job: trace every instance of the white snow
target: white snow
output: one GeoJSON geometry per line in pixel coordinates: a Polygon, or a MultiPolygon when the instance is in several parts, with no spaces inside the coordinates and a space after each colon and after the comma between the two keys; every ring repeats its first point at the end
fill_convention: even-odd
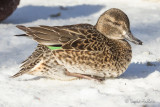
{"type": "Polygon", "coordinates": [[[0,107],[69,107],[143,107],[160,107],[160,3],[156,0],[94,0],[26,0],[22,0],[16,11],[7,19],[0,24],[0,107]],[[95,24],[99,16],[108,9],[113,7],[122,9],[128,16],[130,20],[132,33],[138,38],[143,41],[143,45],[139,46],[131,43],[132,44],[133,54],[132,62],[126,72],[118,78],[105,80],[102,84],[94,81],[86,80],[61,81],[42,78],[27,75],[14,79],[8,78],[19,71],[20,63],[28,57],[34,50],[37,44],[34,41],[27,38],[14,37],[13,35],[24,33],[15,27],[18,24],[29,26],[48,25],[55,26],[82,23],[86,23],[95,24]],[[62,16],[56,17],[51,17],[49,16],[60,12],[62,16]]]}

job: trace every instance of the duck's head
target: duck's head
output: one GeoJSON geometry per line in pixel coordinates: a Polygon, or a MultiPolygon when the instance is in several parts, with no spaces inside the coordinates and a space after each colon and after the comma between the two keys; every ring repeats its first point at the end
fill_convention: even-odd
{"type": "Polygon", "coordinates": [[[103,13],[98,20],[96,26],[97,30],[109,38],[114,39],[126,39],[136,44],[141,45],[142,45],[142,41],[141,41],[132,35],[131,31],[130,30],[130,23],[128,18],[126,14],[122,11],[118,9],[114,8],[113,8],[111,9],[110,9],[103,13]]]}

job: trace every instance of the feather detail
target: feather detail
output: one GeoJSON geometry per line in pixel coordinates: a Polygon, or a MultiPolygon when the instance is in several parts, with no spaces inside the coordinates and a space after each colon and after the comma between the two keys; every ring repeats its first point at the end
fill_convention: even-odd
{"type": "Polygon", "coordinates": [[[41,25],[38,27],[26,27],[21,25],[17,25],[18,28],[26,32],[26,35],[30,37],[36,41],[40,44],[46,45],[49,46],[62,45],[62,48],[65,49],[85,50],[87,50],[99,51],[96,47],[97,43],[99,45],[104,45],[104,42],[101,41],[103,41],[107,38],[106,37],[102,35],[102,34],[98,32],[94,26],[89,24],[79,24],[77,25],[59,26],[47,26],[41,25]]]}

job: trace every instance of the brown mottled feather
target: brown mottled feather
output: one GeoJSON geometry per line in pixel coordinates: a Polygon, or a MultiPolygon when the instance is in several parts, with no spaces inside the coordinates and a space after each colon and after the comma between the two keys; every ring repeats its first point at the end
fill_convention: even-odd
{"type": "Polygon", "coordinates": [[[132,56],[132,52],[130,44],[124,39],[127,39],[137,44],[142,44],[142,42],[133,36],[130,30],[129,20],[126,14],[122,11],[118,9],[113,8],[103,13],[98,20],[95,26],[88,24],[81,24],[62,26],[47,26],[41,25],[38,27],[27,27],[20,25],[16,26],[20,29],[27,33],[26,34],[18,35],[16,36],[28,36],[36,41],[40,44],[36,50],[24,63],[21,68],[22,68],[19,73],[15,74],[15,77],[27,72],[30,74],[37,74],[37,72],[45,76],[56,78],[56,76],[60,76],[61,80],[65,76],[64,72],[67,70],[68,71],[75,74],[76,73],[93,76],[106,77],[116,77],[122,74],[127,68],[131,60],[132,56]],[[62,47],[62,49],[53,50],[49,50],[46,46],[50,46],[49,45],[53,46],[57,45],[62,47]],[[57,71],[60,69],[56,66],[62,67],[62,71],[57,71]]]}
{"type": "MultiPolygon", "coordinates": [[[[59,64],[66,65],[67,65],[68,62],[71,66],[73,62],[74,63],[80,64],[84,63],[88,64],[91,63],[93,70],[93,68],[99,71],[101,71],[104,69],[104,65],[109,65],[109,62],[113,62],[119,59],[116,60],[117,56],[117,54],[121,52],[121,50],[125,49],[126,44],[127,45],[129,46],[126,50],[123,54],[121,53],[120,55],[124,57],[119,58],[120,63],[118,63],[116,67],[112,67],[112,70],[116,70],[115,71],[123,66],[123,65],[126,66],[127,65],[120,62],[124,59],[127,59],[132,56],[127,57],[127,56],[122,55],[126,54],[128,49],[130,50],[130,46],[129,45],[128,43],[124,41],[124,46],[123,46],[114,40],[110,39],[103,35],[98,31],[96,29],[94,26],[87,24],[79,24],[79,25],[59,26],[54,27],[44,26],[36,27],[32,27],[16,26],[26,32],[27,36],[31,37],[38,42],[43,44],[41,47],[44,45],[50,45],[61,44],[63,49],[65,49],[64,51],[60,50],[53,51],[54,55],[56,58],[59,64]],[[64,61],[63,61],[62,58],[68,59],[64,61]],[[76,56],[72,55],[74,54],[78,56],[76,56]],[[102,57],[104,56],[109,56],[107,57],[102,57]],[[77,59],[73,60],[75,59],[73,58],[79,58],[77,59]],[[67,38],[67,39],[63,39],[63,38],[67,38]],[[99,65],[100,68],[98,68],[99,65]]],[[[22,72],[29,70],[34,67],[27,65],[27,61],[22,67],[22,72]],[[26,65],[30,67],[30,69],[26,68],[26,65]],[[25,68],[26,70],[23,69],[25,68]]],[[[110,68],[105,68],[106,70],[110,70],[110,68]]],[[[37,62],[34,60],[32,60],[32,62],[37,62]]],[[[85,74],[90,74],[86,72],[85,72],[85,74]]],[[[110,75],[105,73],[104,73],[106,75],[110,75]]],[[[94,75],[98,75],[100,74],[96,74],[94,75]]],[[[83,69],[83,65],[82,68],[80,69],[83,69]]]]}

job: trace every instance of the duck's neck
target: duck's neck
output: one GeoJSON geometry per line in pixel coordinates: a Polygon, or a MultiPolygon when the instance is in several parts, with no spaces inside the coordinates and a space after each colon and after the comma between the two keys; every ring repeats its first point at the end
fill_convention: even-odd
{"type": "Polygon", "coordinates": [[[126,40],[122,40],[118,39],[120,40],[114,39],[110,39],[108,38],[107,46],[108,44],[111,48],[109,49],[113,50],[117,50],[114,52],[115,54],[115,52],[125,54],[123,53],[128,54],[126,53],[131,54],[132,54],[131,49],[132,51],[131,46],[126,40]],[[112,44],[112,46],[109,45],[112,44]],[[131,53],[128,53],[129,52],[131,53]]]}
{"type": "Polygon", "coordinates": [[[122,40],[115,40],[120,43],[118,44],[121,44],[122,47],[125,48],[123,47],[130,49],[131,49],[131,45],[125,40],[124,39],[122,40]]]}

